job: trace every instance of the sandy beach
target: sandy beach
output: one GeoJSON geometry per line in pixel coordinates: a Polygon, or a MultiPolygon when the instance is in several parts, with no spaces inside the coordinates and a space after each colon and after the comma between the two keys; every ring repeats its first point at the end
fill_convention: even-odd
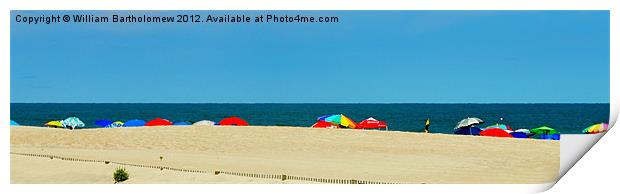
{"type": "MultiPolygon", "coordinates": [[[[555,181],[558,175],[560,141],[484,137],[387,131],[335,129],[321,129],[298,127],[253,126],[245,127],[211,126],[179,126],[85,129],[72,131],[64,129],[12,126],[11,131],[11,153],[43,154],[74,158],[119,162],[135,164],[165,166],[182,169],[192,169],[212,172],[218,171],[310,177],[331,179],[362,180],[395,183],[542,183],[555,181]]],[[[186,172],[120,165],[113,163],[72,161],[11,154],[11,183],[113,183],[112,171],[119,166],[125,166],[131,177],[124,183],[316,183],[312,181],[285,180],[207,173],[186,172]]]]}

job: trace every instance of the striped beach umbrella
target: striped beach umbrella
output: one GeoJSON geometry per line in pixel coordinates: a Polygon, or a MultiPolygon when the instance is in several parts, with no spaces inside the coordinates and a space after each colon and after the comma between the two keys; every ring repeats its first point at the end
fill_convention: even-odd
{"type": "Polygon", "coordinates": [[[70,117],[66,119],[61,121],[61,122],[65,128],[67,128],[72,129],[72,130],[77,128],[81,128],[85,127],[85,125],[79,118],[75,117],[70,117]]]}
{"type": "Polygon", "coordinates": [[[585,134],[594,134],[598,133],[605,132],[608,130],[608,124],[606,123],[598,123],[600,124],[595,124],[590,126],[586,128],[582,131],[585,134]]]}
{"type": "Polygon", "coordinates": [[[105,127],[108,128],[116,128],[123,127],[124,125],[124,123],[120,121],[116,121],[112,123],[105,127]]]}
{"type": "Polygon", "coordinates": [[[337,114],[339,115],[332,115],[328,117],[324,118],[324,121],[339,125],[344,127],[351,128],[356,128],[357,124],[356,122],[351,119],[347,117],[342,114],[337,114]]]}

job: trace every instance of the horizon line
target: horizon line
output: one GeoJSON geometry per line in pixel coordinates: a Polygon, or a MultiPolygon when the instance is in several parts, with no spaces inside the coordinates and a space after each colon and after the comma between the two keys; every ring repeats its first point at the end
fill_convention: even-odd
{"type": "Polygon", "coordinates": [[[610,104],[610,102],[10,102],[10,104],[610,104]]]}

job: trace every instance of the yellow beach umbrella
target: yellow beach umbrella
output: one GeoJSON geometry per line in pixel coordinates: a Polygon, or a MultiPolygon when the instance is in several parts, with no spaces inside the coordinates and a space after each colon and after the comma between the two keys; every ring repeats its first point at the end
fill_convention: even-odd
{"type": "Polygon", "coordinates": [[[62,128],[65,126],[60,122],[62,121],[50,121],[46,123],[45,126],[50,127],[62,128]]]}

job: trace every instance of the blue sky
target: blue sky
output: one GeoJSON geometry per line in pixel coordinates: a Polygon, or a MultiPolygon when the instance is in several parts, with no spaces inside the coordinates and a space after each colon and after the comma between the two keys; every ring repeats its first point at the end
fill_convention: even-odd
{"type": "Polygon", "coordinates": [[[225,103],[232,102],[255,103],[325,103],[472,103],[609,102],[609,11],[290,11],[286,12],[262,11],[156,11],[152,12],[24,11],[11,11],[11,102],[158,102],[225,103]],[[78,24],[71,23],[30,25],[15,22],[17,14],[32,16],[55,14],[90,14],[105,15],[130,13],[137,15],[217,14],[236,14],[257,15],[261,14],[329,16],[339,16],[339,23],[319,24],[78,24]]]}

